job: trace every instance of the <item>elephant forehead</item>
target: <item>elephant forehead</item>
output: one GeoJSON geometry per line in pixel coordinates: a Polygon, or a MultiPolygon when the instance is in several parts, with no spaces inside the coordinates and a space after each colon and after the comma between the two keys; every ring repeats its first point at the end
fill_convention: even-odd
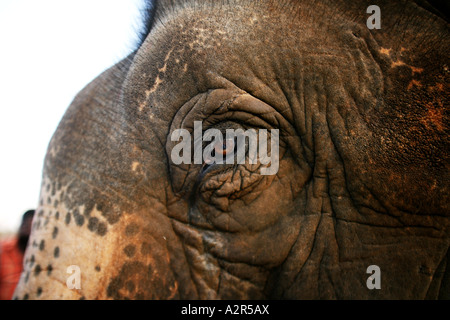
{"type": "Polygon", "coordinates": [[[219,10],[203,9],[185,10],[156,25],[138,52],[127,78],[125,97],[141,112],[152,105],[151,116],[160,117],[169,122],[173,115],[167,106],[178,107],[198,93],[214,88],[230,88],[247,91],[278,108],[285,109],[289,106],[280,100],[284,90],[283,83],[294,83],[303,74],[312,75],[325,74],[318,69],[325,67],[336,72],[336,65],[351,64],[352,57],[348,54],[349,46],[344,43],[356,41],[351,36],[352,25],[345,25],[341,23],[319,24],[310,18],[294,19],[288,14],[263,8],[255,9],[251,11],[240,8],[234,8],[232,13],[223,8],[219,10]],[[337,32],[324,32],[328,28],[333,28],[337,32]]]}

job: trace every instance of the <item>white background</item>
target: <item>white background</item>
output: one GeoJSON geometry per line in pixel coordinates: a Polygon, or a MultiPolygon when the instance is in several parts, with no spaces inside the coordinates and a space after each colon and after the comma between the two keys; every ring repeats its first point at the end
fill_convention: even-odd
{"type": "Polygon", "coordinates": [[[137,36],[141,21],[142,0],[0,0],[0,233],[15,232],[19,225],[22,214],[29,209],[35,208],[38,204],[43,163],[47,147],[52,135],[65,111],[78,91],[99,74],[128,54],[137,40],[137,36]]]}

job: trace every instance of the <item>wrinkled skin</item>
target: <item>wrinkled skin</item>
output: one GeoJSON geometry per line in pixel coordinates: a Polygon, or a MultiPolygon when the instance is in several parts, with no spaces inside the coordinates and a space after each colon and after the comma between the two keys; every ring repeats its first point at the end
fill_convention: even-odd
{"type": "Polygon", "coordinates": [[[448,100],[450,36],[446,18],[412,2],[381,1],[382,29],[369,30],[366,26],[368,1],[301,1],[281,2],[212,1],[201,4],[158,3],[151,31],[136,52],[98,77],[77,96],[64,117],[51,142],[45,164],[40,203],[25,260],[25,270],[15,294],[18,299],[217,299],[400,299],[449,298],[449,151],[448,100]],[[174,145],[169,136],[177,128],[193,129],[193,121],[203,121],[203,128],[276,128],[280,130],[280,167],[277,175],[259,175],[260,165],[215,165],[204,173],[201,165],[175,165],[169,155],[174,145]],[[366,268],[376,264],[381,270],[381,290],[368,290],[366,268]],[[66,287],[69,265],[79,265],[81,272],[81,290],[66,287]]]}

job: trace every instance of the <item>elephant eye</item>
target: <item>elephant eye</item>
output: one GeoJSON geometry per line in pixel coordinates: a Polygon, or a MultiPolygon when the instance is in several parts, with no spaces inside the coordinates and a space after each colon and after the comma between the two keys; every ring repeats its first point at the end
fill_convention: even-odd
{"type": "Polygon", "coordinates": [[[216,160],[216,156],[220,156],[224,161],[227,157],[232,157],[234,156],[236,152],[237,144],[236,138],[231,138],[233,139],[226,139],[222,141],[216,142],[213,147],[210,157],[206,157],[204,160],[204,165],[208,166],[213,164],[216,160]]]}
{"type": "Polygon", "coordinates": [[[214,148],[214,152],[219,154],[226,155],[233,151],[234,151],[235,147],[236,144],[234,139],[226,139],[221,143],[219,142],[215,144],[214,148]]]}

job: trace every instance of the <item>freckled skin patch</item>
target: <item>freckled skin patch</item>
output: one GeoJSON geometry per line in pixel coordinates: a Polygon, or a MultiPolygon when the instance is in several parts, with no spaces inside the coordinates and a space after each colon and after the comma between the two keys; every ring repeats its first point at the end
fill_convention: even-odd
{"type": "Polygon", "coordinates": [[[70,224],[71,218],[70,212],[67,212],[65,219],[65,222],[68,226],[69,222],[70,224]]]}
{"type": "MultiPolygon", "coordinates": [[[[78,205],[70,210],[68,210],[68,206],[66,201],[59,201],[63,190],[67,190],[67,187],[61,185],[61,190],[54,193],[51,197],[52,205],[56,203],[59,205],[58,210],[47,206],[41,209],[41,217],[37,216],[33,227],[37,230],[42,230],[42,236],[35,236],[30,239],[30,247],[34,248],[25,258],[26,264],[25,268],[27,269],[23,278],[23,284],[34,285],[39,282],[41,290],[38,295],[37,286],[32,290],[26,292],[30,298],[46,299],[53,294],[51,290],[45,290],[46,283],[55,279],[59,279],[60,283],[65,283],[68,276],[66,270],[69,265],[80,265],[83,275],[87,277],[93,277],[93,274],[89,274],[79,258],[80,254],[76,253],[70,261],[66,262],[67,253],[64,248],[66,244],[67,236],[73,232],[71,228],[77,229],[76,233],[81,234],[79,230],[85,229],[87,230],[92,229],[94,237],[100,240],[100,235],[107,235],[107,221],[97,209],[95,203],[91,202],[84,205],[78,205]],[[55,198],[58,198],[58,202],[55,202],[55,198]],[[62,219],[59,218],[62,211],[62,219]],[[36,265],[36,261],[40,262],[36,265]]],[[[108,264],[103,260],[98,259],[96,267],[92,266],[91,270],[98,276],[102,277],[100,263],[108,264]]],[[[72,292],[68,290],[62,293],[67,298],[73,294],[77,295],[77,291],[72,292]]],[[[96,253],[97,257],[102,255],[102,250],[96,253]]],[[[74,253],[70,247],[68,252],[74,253]]],[[[65,196],[71,196],[66,191],[65,196]]],[[[50,188],[51,193],[54,189],[50,188]]],[[[93,241],[90,244],[95,245],[93,241]]],[[[15,296],[19,298],[22,296],[15,296]]]]}
{"type": "MultiPolygon", "coordinates": [[[[122,267],[117,277],[113,278],[108,287],[107,292],[108,296],[112,297],[112,298],[121,300],[126,298],[130,291],[130,289],[136,290],[142,292],[140,297],[135,299],[151,299],[156,297],[155,291],[151,288],[155,286],[159,288],[158,283],[166,280],[157,277],[153,271],[153,267],[150,265],[147,266],[141,262],[135,261],[131,262],[126,262],[122,267]],[[134,286],[131,285],[129,279],[138,279],[134,282],[134,286]]],[[[172,296],[168,285],[163,292],[165,299],[172,296]]]]}
{"type": "Polygon", "coordinates": [[[83,225],[85,220],[84,216],[80,214],[78,210],[75,210],[73,213],[74,219],[77,226],[81,226],[83,225]]]}
{"type": "Polygon", "coordinates": [[[105,223],[102,222],[98,224],[97,233],[98,235],[103,236],[105,235],[107,231],[107,227],[105,223]]]}
{"type": "Polygon", "coordinates": [[[55,247],[53,255],[55,258],[58,258],[60,253],[60,251],[59,247],[55,247]]]}
{"type": "Polygon", "coordinates": [[[53,270],[53,268],[51,264],[50,263],[47,267],[47,275],[50,276],[53,270]]]}
{"type": "Polygon", "coordinates": [[[138,168],[140,164],[139,162],[133,162],[132,165],[132,171],[135,172],[138,168]]]}
{"type": "Polygon", "coordinates": [[[97,231],[99,222],[98,218],[92,217],[93,218],[89,218],[88,223],[88,229],[93,232],[97,231]]]}
{"type": "Polygon", "coordinates": [[[34,275],[37,276],[41,273],[42,269],[40,265],[39,264],[37,265],[36,266],[34,270],[34,275]]]}
{"type": "Polygon", "coordinates": [[[133,257],[136,251],[136,247],[133,245],[129,245],[124,248],[124,253],[129,257],[133,257]]]}
{"type": "Polygon", "coordinates": [[[41,240],[40,244],[39,245],[39,250],[42,251],[44,250],[45,246],[45,240],[41,240]]]}
{"type": "Polygon", "coordinates": [[[56,239],[58,232],[58,227],[55,226],[53,229],[52,236],[53,239],[56,239]]]}

